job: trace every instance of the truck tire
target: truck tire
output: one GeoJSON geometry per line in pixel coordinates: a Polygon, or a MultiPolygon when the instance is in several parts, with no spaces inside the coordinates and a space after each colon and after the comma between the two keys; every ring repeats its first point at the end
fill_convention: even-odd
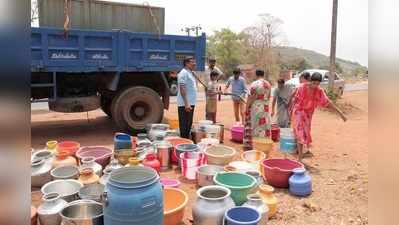
{"type": "Polygon", "coordinates": [[[117,126],[122,130],[135,133],[140,132],[145,130],[146,124],[157,123],[161,122],[163,115],[163,110],[164,106],[158,93],[151,89],[146,87],[140,86],[132,87],[123,90],[113,99],[111,107],[112,117],[117,126]]]}
{"type": "Polygon", "coordinates": [[[170,95],[172,96],[176,96],[178,92],[178,84],[176,82],[172,82],[170,85],[170,95]]]}
{"type": "Polygon", "coordinates": [[[105,96],[101,96],[101,108],[102,110],[108,117],[112,118],[111,107],[112,102],[112,98],[110,98],[105,96]]]}

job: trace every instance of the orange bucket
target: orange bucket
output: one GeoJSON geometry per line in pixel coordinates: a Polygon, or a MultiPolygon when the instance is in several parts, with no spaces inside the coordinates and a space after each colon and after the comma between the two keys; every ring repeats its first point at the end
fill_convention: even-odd
{"type": "Polygon", "coordinates": [[[57,152],[67,152],[69,155],[74,156],[75,156],[76,151],[80,148],[80,143],[73,141],[61,141],[63,142],[59,142],[56,146],[57,152]]]}
{"type": "Polygon", "coordinates": [[[164,188],[163,192],[164,202],[164,225],[180,225],[182,222],[184,215],[185,208],[188,202],[188,196],[183,190],[176,188],[164,188]]]}

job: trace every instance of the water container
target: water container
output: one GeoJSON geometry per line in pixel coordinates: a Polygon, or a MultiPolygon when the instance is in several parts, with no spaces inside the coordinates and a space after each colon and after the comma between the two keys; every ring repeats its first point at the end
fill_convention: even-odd
{"type": "Polygon", "coordinates": [[[259,221],[261,220],[261,216],[259,212],[255,209],[248,207],[239,206],[230,209],[225,212],[225,220],[224,224],[227,225],[258,225],[259,221]]]}
{"type": "Polygon", "coordinates": [[[307,196],[311,194],[312,190],[312,184],[311,177],[307,174],[305,169],[303,168],[297,168],[293,170],[293,174],[289,179],[289,192],[294,195],[299,196],[307,196]]]}
{"type": "Polygon", "coordinates": [[[281,151],[285,153],[294,153],[296,149],[296,139],[292,128],[281,128],[280,133],[280,151],[281,151]]]}
{"type": "Polygon", "coordinates": [[[107,192],[104,197],[104,224],[111,225],[163,225],[163,194],[159,176],[155,170],[147,167],[131,166],[133,167],[125,167],[112,171],[108,182],[106,185],[107,192]]]}
{"type": "Polygon", "coordinates": [[[114,150],[116,151],[120,149],[132,149],[132,139],[130,135],[123,133],[116,133],[114,137],[114,150]]]}

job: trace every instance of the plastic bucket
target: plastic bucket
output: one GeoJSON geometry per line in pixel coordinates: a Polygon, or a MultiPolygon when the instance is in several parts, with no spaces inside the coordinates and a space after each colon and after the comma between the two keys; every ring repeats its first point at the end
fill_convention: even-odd
{"type": "Polygon", "coordinates": [[[257,184],[257,180],[253,177],[249,175],[243,173],[237,172],[219,172],[221,173],[217,173],[214,177],[214,180],[215,184],[229,188],[231,191],[231,196],[236,205],[241,205],[247,201],[247,196],[255,185],[257,184]]]}
{"type": "Polygon", "coordinates": [[[83,147],[79,149],[76,153],[77,158],[80,160],[85,157],[94,157],[96,162],[102,166],[104,168],[109,164],[112,153],[112,150],[108,148],[100,146],[90,146],[86,147],[83,147]]]}
{"type": "Polygon", "coordinates": [[[180,225],[182,221],[184,214],[185,208],[188,202],[188,195],[183,190],[175,188],[165,188],[164,190],[163,188],[164,208],[164,225],[180,225]]]}
{"type": "Polygon", "coordinates": [[[76,151],[80,148],[80,144],[79,142],[71,141],[63,141],[58,143],[56,148],[58,153],[62,152],[66,152],[70,155],[73,156],[75,156],[76,151]]]}
{"type": "Polygon", "coordinates": [[[225,212],[225,219],[224,224],[227,225],[257,225],[261,219],[261,216],[259,212],[255,209],[248,207],[235,207],[230,209],[225,212]]]}
{"type": "Polygon", "coordinates": [[[244,127],[242,126],[233,126],[231,129],[231,134],[232,140],[236,142],[241,143],[243,142],[244,134],[244,127]]]}
{"type": "Polygon", "coordinates": [[[294,153],[296,149],[296,139],[291,137],[286,137],[284,136],[280,138],[280,151],[287,153],[294,153]]]}
{"type": "Polygon", "coordinates": [[[116,151],[120,149],[132,149],[132,139],[130,135],[123,133],[116,133],[114,137],[114,150],[116,151]]]}
{"type": "Polygon", "coordinates": [[[273,158],[275,159],[266,159],[261,162],[262,172],[263,175],[268,184],[278,188],[288,188],[289,184],[289,179],[292,174],[293,174],[293,170],[296,168],[304,168],[304,165],[301,163],[293,160],[287,159],[277,158],[273,158]]]}
{"type": "Polygon", "coordinates": [[[253,145],[254,149],[264,152],[266,155],[267,156],[269,155],[273,148],[273,146],[274,142],[269,138],[257,137],[253,137],[253,145]]]}

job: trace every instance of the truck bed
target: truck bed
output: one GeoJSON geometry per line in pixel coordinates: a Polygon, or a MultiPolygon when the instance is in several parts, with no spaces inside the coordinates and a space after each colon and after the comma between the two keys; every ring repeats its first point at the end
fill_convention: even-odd
{"type": "Polygon", "coordinates": [[[204,33],[200,36],[196,37],[169,35],[162,35],[146,33],[135,33],[122,30],[108,31],[102,31],[71,29],[66,37],[64,34],[64,29],[39,27],[40,28],[31,28],[31,72],[66,72],[74,73],[97,72],[158,72],[175,71],[182,68],[182,61],[185,56],[194,56],[197,62],[197,66],[196,70],[203,71],[205,66],[205,55],[206,37],[204,33]]]}

